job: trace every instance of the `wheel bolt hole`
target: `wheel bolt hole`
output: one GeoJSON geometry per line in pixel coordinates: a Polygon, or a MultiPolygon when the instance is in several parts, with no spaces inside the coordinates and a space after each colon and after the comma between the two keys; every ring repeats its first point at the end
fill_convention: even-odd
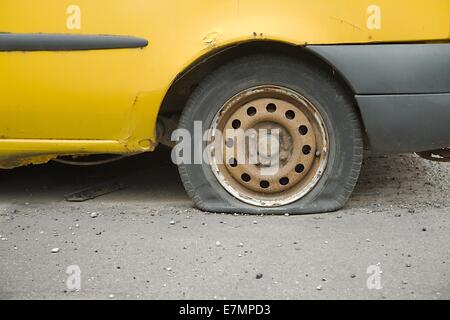
{"type": "Polygon", "coordinates": [[[296,117],[294,116],[296,116],[294,111],[290,110],[286,112],[285,115],[287,119],[292,120],[296,117]]]}
{"type": "Polygon", "coordinates": [[[238,163],[236,159],[235,158],[231,158],[229,161],[229,165],[234,168],[237,167],[238,163]]]}
{"type": "Polygon", "coordinates": [[[299,133],[302,135],[306,135],[308,132],[308,128],[305,126],[303,125],[299,127],[299,133]]]}
{"type": "Polygon", "coordinates": [[[276,112],[277,108],[275,104],[271,103],[269,104],[268,104],[266,108],[268,112],[272,113],[276,112]]]}
{"type": "Polygon", "coordinates": [[[257,112],[256,108],[255,107],[251,107],[247,109],[247,112],[248,116],[255,116],[257,112]]]}
{"type": "Polygon", "coordinates": [[[297,173],[301,173],[304,172],[305,169],[304,165],[300,164],[298,164],[295,169],[295,170],[297,173]]]}
{"type": "Polygon", "coordinates": [[[311,152],[311,146],[307,145],[305,145],[302,149],[303,154],[305,155],[309,155],[311,152]]]}
{"type": "Polygon", "coordinates": [[[266,189],[270,187],[270,183],[269,182],[264,180],[265,181],[261,181],[260,184],[261,188],[266,189]]]}
{"type": "Polygon", "coordinates": [[[249,175],[245,173],[243,175],[242,173],[241,179],[245,182],[250,182],[251,180],[251,179],[250,175],[249,175]]]}
{"type": "Polygon", "coordinates": [[[235,129],[239,129],[241,126],[241,121],[239,120],[234,120],[232,123],[232,127],[235,129]]]}
{"type": "Polygon", "coordinates": [[[279,181],[282,186],[284,186],[288,185],[290,181],[289,178],[285,177],[284,177],[279,180],[281,181],[279,181]]]}

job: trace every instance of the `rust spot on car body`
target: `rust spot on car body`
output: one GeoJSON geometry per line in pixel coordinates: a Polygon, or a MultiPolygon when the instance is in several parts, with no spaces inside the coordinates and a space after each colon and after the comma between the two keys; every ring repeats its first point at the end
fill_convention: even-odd
{"type": "Polygon", "coordinates": [[[19,154],[14,156],[6,157],[0,157],[0,169],[11,169],[23,166],[43,164],[47,163],[52,160],[58,157],[58,155],[33,154],[32,154],[19,154]]]}

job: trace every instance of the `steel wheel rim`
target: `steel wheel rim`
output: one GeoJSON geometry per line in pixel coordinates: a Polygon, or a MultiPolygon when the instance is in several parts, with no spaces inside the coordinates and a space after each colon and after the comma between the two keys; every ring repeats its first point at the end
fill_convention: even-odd
{"type": "MultiPolygon", "coordinates": [[[[243,91],[233,97],[224,104],[216,114],[211,124],[208,137],[209,145],[212,149],[208,153],[209,164],[218,182],[225,190],[236,198],[245,203],[261,207],[275,207],[290,204],[302,198],[316,186],[323,174],[328,162],[329,146],[328,134],[323,119],[318,110],[307,98],[292,90],[282,87],[269,85],[251,88],[243,91]],[[236,140],[244,132],[253,132],[252,129],[257,129],[256,144],[258,163],[250,163],[249,156],[255,153],[255,148],[238,148],[243,144],[236,140]],[[268,165],[263,161],[267,155],[280,159],[277,170],[269,173],[261,169],[268,165]],[[273,151],[263,147],[266,141],[276,141],[278,137],[279,148],[273,151]],[[236,136],[232,136],[233,143],[228,139],[227,130],[234,131],[236,136]],[[241,161],[234,161],[230,154],[236,156],[241,161]],[[279,135],[272,134],[279,131],[279,135]],[[219,134],[224,133],[223,137],[219,134]]],[[[245,141],[252,141],[256,138],[250,134],[245,141]]]]}

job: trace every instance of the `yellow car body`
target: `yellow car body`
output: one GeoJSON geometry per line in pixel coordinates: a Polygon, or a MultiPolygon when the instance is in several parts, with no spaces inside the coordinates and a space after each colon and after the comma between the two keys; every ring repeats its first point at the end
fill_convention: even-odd
{"type": "Polygon", "coordinates": [[[137,37],[148,41],[148,45],[137,48],[82,50],[20,50],[0,51],[0,168],[11,168],[24,165],[43,163],[61,155],[108,154],[130,154],[152,151],[158,143],[155,128],[160,108],[178,77],[220,49],[247,42],[279,42],[294,46],[334,44],[397,43],[431,43],[448,42],[450,38],[450,1],[446,0],[315,0],[170,0],[166,1],[142,0],[0,0],[0,32],[6,34],[108,35],[137,37]]]}

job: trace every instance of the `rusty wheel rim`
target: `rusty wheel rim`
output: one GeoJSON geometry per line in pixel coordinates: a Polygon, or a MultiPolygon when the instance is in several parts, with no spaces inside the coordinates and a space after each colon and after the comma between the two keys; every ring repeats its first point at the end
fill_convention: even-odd
{"type": "Polygon", "coordinates": [[[298,200],[310,192],[318,183],[326,167],[328,158],[328,136],[323,119],[315,106],[303,96],[289,89],[276,86],[260,86],[243,91],[226,102],[213,119],[208,138],[211,149],[208,153],[211,169],[222,187],[236,198],[246,203],[262,207],[275,207],[289,204],[298,200]]]}

